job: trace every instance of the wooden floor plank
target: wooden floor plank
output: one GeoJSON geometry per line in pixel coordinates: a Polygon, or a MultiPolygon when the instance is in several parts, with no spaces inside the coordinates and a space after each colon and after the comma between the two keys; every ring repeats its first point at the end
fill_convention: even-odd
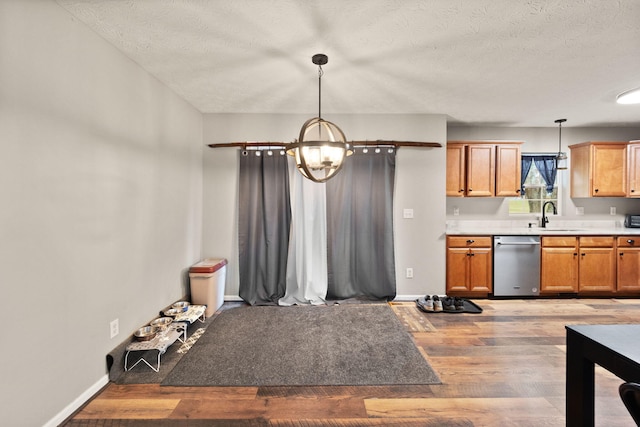
{"type": "Polygon", "coordinates": [[[89,403],[76,417],[79,419],[99,419],[106,418],[125,419],[129,418],[134,419],[154,419],[167,418],[171,414],[181,401],[180,399],[96,399],[89,403]]]}

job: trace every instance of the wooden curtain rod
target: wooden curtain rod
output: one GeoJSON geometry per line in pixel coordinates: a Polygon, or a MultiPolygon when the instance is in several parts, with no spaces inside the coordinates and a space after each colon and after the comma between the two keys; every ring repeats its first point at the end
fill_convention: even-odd
{"type": "MultiPolygon", "coordinates": [[[[432,142],[418,142],[404,141],[382,140],[377,140],[375,141],[348,141],[353,146],[387,146],[402,147],[429,148],[439,148],[443,146],[440,143],[432,142]]],[[[212,148],[219,148],[238,147],[242,148],[253,147],[280,147],[284,148],[289,144],[282,142],[255,142],[247,141],[245,142],[235,142],[225,143],[209,144],[208,146],[212,148]]]]}

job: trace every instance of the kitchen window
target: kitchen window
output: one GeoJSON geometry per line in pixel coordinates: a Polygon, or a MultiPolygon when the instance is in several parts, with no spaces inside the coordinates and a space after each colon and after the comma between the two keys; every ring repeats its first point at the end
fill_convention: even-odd
{"type": "MultiPolygon", "coordinates": [[[[542,215],[542,207],[545,202],[550,201],[558,207],[559,190],[557,182],[557,175],[555,167],[555,161],[553,156],[535,154],[533,155],[523,154],[523,172],[529,166],[528,174],[524,178],[521,192],[522,196],[510,199],[508,203],[510,215],[526,214],[529,215],[542,215]],[[546,181],[553,177],[553,184],[551,185],[546,181]],[[543,168],[546,178],[540,170],[539,167],[543,168]]],[[[547,210],[551,213],[551,207],[547,210]]]]}

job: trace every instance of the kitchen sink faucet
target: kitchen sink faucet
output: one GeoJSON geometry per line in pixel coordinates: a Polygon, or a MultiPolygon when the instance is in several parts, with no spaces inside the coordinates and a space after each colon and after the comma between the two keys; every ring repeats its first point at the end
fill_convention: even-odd
{"type": "Polygon", "coordinates": [[[553,208],[553,214],[557,216],[557,209],[555,204],[551,201],[548,201],[543,204],[542,211],[541,227],[545,229],[547,222],[548,224],[549,220],[546,216],[546,208],[549,203],[553,208]]]}

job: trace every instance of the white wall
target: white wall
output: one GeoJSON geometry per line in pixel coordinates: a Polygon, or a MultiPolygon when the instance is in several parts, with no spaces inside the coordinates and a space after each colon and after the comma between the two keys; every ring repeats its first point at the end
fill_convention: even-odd
{"type": "Polygon", "coordinates": [[[158,310],[187,293],[183,271],[200,258],[202,187],[202,115],[110,45],[51,1],[0,1],[0,278],[4,323],[0,369],[3,425],[20,426],[55,425],[106,382],[106,354],[135,330],[156,316],[158,310]],[[109,322],[119,318],[120,335],[110,340],[109,322]]]}
{"type": "MultiPolygon", "coordinates": [[[[612,198],[583,198],[571,199],[569,187],[570,171],[558,171],[558,179],[563,191],[559,202],[562,220],[621,220],[626,213],[640,213],[640,199],[612,198]],[[584,207],[584,216],[576,216],[576,206],[584,207]],[[610,216],[610,207],[616,207],[617,216],[610,216]]],[[[470,127],[449,126],[447,140],[511,140],[524,141],[522,152],[558,152],[559,127],[539,128],[491,127],[474,126],[470,127]]],[[[447,202],[447,220],[482,219],[514,219],[508,215],[508,198],[464,198],[448,197],[447,202]],[[460,216],[453,216],[454,207],[459,209],[460,216]]],[[[588,141],[627,141],[640,139],[640,128],[593,127],[585,128],[572,128],[569,121],[562,127],[562,147],[569,157],[569,163],[571,153],[567,146],[588,141]]]]}
{"type": "MultiPolygon", "coordinates": [[[[401,148],[397,154],[395,198],[394,202],[397,296],[411,297],[432,293],[445,293],[445,247],[444,242],[445,222],[445,163],[446,117],[439,115],[326,115],[326,119],[339,125],[349,140],[373,140],[380,139],[439,142],[444,148],[401,148]],[[414,208],[414,219],[402,219],[403,208],[414,208]],[[407,267],[414,268],[414,279],[406,279],[404,274],[407,267]]],[[[204,190],[203,257],[226,257],[229,261],[225,295],[238,296],[237,248],[236,231],[238,148],[208,148],[204,155],[204,190]]],[[[204,144],[238,141],[291,141],[297,137],[301,126],[311,115],[294,114],[284,115],[252,114],[205,114],[204,119],[204,144]]]]}

